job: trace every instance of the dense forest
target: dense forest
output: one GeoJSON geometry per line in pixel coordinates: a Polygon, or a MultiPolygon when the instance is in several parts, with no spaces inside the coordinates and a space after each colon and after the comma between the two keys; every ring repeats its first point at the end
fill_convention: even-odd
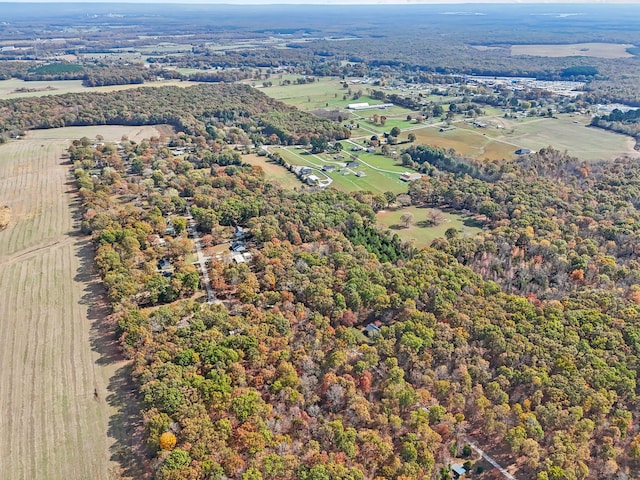
{"type": "Polygon", "coordinates": [[[374,211],[394,197],[360,193],[286,191],[265,180],[260,168],[244,166],[241,156],[224,148],[224,140],[181,135],[166,145],[158,140],[91,147],[90,141],[78,142],[70,150],[84,211],[83,230],[93,235],[97,260],[114,311],[111,320],[120,333],[122,348],[135,361],[135,377],[144,406],[146,437],[154,458],[148,469],[159,479],[213,478],[280,479],[450,478],[449,466],[454,459],[463,462],[468,437],[487,445],[505,445],[522,478],[555,479],[612,478],[640,468],[640,434],[636,417],[640,344],[640,269],[636,257],[640,163],[632,159],[589,165],[549,148],[511,163],[501,162],[457,172],[456,165],[474,165],[461,157],[442,171],[443,159],[456,154],[408,150],[418,161],[430,166],[425,177],[409,186],[413,203],[469,210],[483,216],[489,230],[475,238],[464,238],[452,230],[432,248],[418,251],[375,227],[374,211]],[[218,302],[203,304],[194,300],[201,280],[187,259],[192,249],[185,227],[190,211],[205,246],[232,240],[235,225],[244,227],[251,258],[247,263],[215,258],[206,266],[218,302]],[[192,153],[172,156],[171,145],[180,145],[192,153]],[[167,224],[175,226],[175,234],[166,235],[167,224]],[[171,264],[170,272],[159,265],[164,259],[171,264]]]}
{"type": "Polygon", "coordinates": [[[330,140],[348,138],[349,130],[331,122],[300,111],[270,98],[248,85],[232,84],[216,84],[212,85],[197,85],[184,88],[177,87],[143,88],[101,94],[83,93],[0,101],[0,136],[15,135],[27,129],[42,129],[69,126],[100,125],[138,125],[169,124],[184,132],[216,137],[218,129],[232,126],[237,127],[232,133],[236,139],[228,138],[229,143],[270,143],[283,144],[308,143],[311,137],[322,137],[330,140]]]}

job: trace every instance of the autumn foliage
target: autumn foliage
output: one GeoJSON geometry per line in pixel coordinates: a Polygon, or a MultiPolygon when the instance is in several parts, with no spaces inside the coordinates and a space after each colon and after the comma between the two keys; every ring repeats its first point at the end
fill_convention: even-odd
{"type": "Polygon", "coordinates": [[[176,436],[171,432],[164,432],[160,437],[159,441],[159,445],[161,450],[172,450],[175,446],[177,442],[176,436]]]}

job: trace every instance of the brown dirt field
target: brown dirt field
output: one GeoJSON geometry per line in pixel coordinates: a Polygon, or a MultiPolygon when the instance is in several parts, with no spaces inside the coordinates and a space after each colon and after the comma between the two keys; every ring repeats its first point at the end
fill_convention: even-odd
{"type": "Polygon", "coordinates": [[[82,479],[111,480],[127,475],[136,476],[131,452],[140,439],[136,437],[136,418],[128,372],[129,364],[119,358],[112,327],[106,320],[107,310],[103,302],[101,285],[92,270],[92,249],[88,238],[77,234],[77,224],[72,207],[76,199],[68,165],[62,164],[61,157],[68,144],[66,138],[101,135],[110,140],[117,140],[125,133],[132,139],[139,133],[129,127],[83,128],[32,132],[24,139],[0,146],[0,202],[10,205],[14,217],[8,228],[0,232],[0,290],[4,293],[0,306],[0,412],[0,448],[4,454],[0,465],[0,479],[82,479]]]}

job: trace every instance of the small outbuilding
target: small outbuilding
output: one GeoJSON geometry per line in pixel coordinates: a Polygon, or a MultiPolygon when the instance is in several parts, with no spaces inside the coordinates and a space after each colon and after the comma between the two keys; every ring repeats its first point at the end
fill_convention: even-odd
{"type": "Polygon", "coordinates": [[[423,176],[419,173],[404,172],[401,176],[400,179],[401,181],[408,182],[420,179],[423,176]]]}
{"type": "Polygon", "coordinates": [[[524,155],[532,153],[533,152],[529,149],[526,148],[522,148],[515,151],[515,154],[520,155],[524,155]]]}

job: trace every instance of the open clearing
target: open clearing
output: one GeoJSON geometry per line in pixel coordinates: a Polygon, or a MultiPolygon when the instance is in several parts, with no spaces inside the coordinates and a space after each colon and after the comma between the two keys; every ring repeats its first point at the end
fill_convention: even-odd
{"type": "Polygon", "coordinates": [[[579,43],[577,44],[562,44],[516,45],[511,45],[511,55],[523,55],[547,57],[558,57],[581,56],[604,58],[628,58],[634,56],[626,51],[634,45],[629,44],[595,43],[579,43]]]}
{"type": "Polygon", "coordinates": [[[450,228],[454,228],[461,232],[460,235],[472,237],[481,232],[481,229],[472,217],[451,213],[438,209],[419,207],[408,207],[404,208],[392,209],[377,212],[376,219],[381,227],[390,229],[404,241],[410,242],[416,247],[420,248],[429,246],[435,238],[444,237],[445,232],[450,228]],[[439,212],[441,219],[441,223],[436,226],[429,225],[427,221],[431,212],[439,212]],[[413,223],[406,228],[401,225],[401,216],[408,213],[413,215],[413,223]]]}
{"type": "Polygon", "coordinates": [[[68,145],[67,138],[104,136],[106,140],[119,140],[124,134],[133,139],[160,134],[154,127],[80,127],[67,129],[29,132],[25,139],[0,146],[0,203],[10,205],[13,218],[8,228],[0,232],[0,290],[4,293],[0,307],[0,359],[2,366],[0,377],[0,449],[4,452],[0,465],[0,479],[115,479],[122,473],[120,461],[128,457],[128,449],[134,445],[126,402],[131,394],[126,383],[128,364],[119,360],[110,326],[104,322],[105,310],[101,300],[101,285],[92,273],[92,251],[89,238],[78,234],[70,204],[75,201],[68,165],[61,164],[61,156],[68,145]]]}
{"type": "MultiPolygon", "coordinates": [[[[635,141],[631,137],[587,126],[591,118],[571,115],[558,115],[558,118],[544,118],[540,117],[517,119],[507,119],[500,117],[481,117],[482,121],[488,123],[488,128],[476,128],[461,122],[455,122],[452,129],[440,132],[440,126],[428,126],[411,130],[416,136],[416,143],[434,145],[447,149],[452,148],[459,154],[479,159],[511,159],[515,157],[515,149],[526,148],[536,151],[547,146],[566,151],[570,154],[586,161],[606,160],[624,155],[638,156],[638,152],[634,150],[635,141]]],[[[407,134],[403,132],[402,139],[407,134]]]]}
{"type": "MultiPolygon", "coordinates": [[[[313,173],[323,179],[328,177],[332,179],[331,187],[345,192],[368,191],[375,193],[382,193],[389,191],[396,193],[406,193],[409,185],[399,179],[401,175],[406,169],[396,164],[393,160],[374,154],[360,153],[358,161],[360,166],[351,168],[343,168],[344,164],[349,160],[348,152],[343,153],[344,159],[334,160],[332,156],[325,154],[314,155],[307,152],[304,148],[296,147],[274,148],[273,151],[279,153],[290,165],[308,166],[314,169],[313,173]],[[335,166],[336,170],[329,172],[322,171],[322,166],[331,165],[335,166]],[[363,175],[357,177],[357,172],[363,175]]],[[[343,141],[344,146],[351,145],[349,142],[343,141]]],[[[285,171],[284,167],[279,167],[285,171]]]]}
{"type": "Polygon", "coordinates": [[[81,80],[36,81],[25,81],[18,79],[0,80],[0,99],[10,99],[28,97],[38,97],[48,95],[57,95],[69,93],[104,92],[118,91],[135,88],[146,87],[177,86],[186,87],[194,84],[198,82],[183,82],[176,80],[170,80],[140,84],[119,85],[98,87],[84,87],[81,80]],[[26,91],[17,91],[22,89],[26,91]]]}
{"type": "Polygon", "coordinates": [[[277,183],[284,189],[293,189],[303,187],[302,183],[295,175],[276,163],[270,160],[266,156],[263,157],[254,154],[242,155],[242,161],[254,166],[259,166],[264,172],[267,180],[277,183]]]}

